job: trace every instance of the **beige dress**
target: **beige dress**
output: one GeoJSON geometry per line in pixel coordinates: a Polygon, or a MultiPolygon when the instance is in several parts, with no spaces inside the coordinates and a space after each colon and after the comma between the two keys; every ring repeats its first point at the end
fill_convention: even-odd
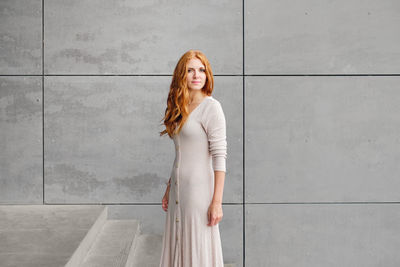
{"type": "Polygon", "coordinates": [[[176,153],[171,175],[171,184],[169,196],[168,210],[166,214],[165,228],[160,263],[159,267],[223,267],[223,258],[219,228],[219,224],[208,226],[208,219],[207,212],[214,193],[214,170],[226,171],[227,144],[226,139],[226,120],[220,102],[211,96],[206,96],[202,101],[189,115],[179,134],[173,137],[176,153]]]}

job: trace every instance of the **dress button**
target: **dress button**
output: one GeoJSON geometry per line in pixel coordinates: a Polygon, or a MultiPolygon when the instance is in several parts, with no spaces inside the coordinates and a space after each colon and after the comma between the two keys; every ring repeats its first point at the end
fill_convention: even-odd
{"type": "Polygon", "coordinates": [[[176,204],[178,204],[178,200],[176,200],[176,204]]]}
{"type": "Polygon", "coordinates": [[[179,222],[179,219],[177,217],[176,222],[179,222]]]}
{"type": "Polygon", "coordinates": [[[178,168],[178,165],[176,165],[175,168],[178,168]]]}
{"type": "Polygon", "coordinates": [[[175,185],[177,185],[177,181],[175,181],[175,185]]]}

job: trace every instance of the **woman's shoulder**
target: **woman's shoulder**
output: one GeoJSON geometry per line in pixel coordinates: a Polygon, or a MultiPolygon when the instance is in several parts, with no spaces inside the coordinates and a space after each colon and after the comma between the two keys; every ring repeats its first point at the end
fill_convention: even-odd
{"type": "Polygon", "coordinates": [[[208,102],[206,102],[203,108],[203,117],[206,118],[212,116],[217,113],[223,113],[222,105],[221,105],[220,101],[215,98],[212,96],[208,96],[207,99],[204,100],[208,102]]]}
{"type": "Polygon", "coordinates": [[[201,118],[200,122],[207,133],[210,129],[210,127],[221,127],[219,126],[225,124],[225,116],[220,101],[211,96],[206,99],[207,103],[203,106],[203,111],[201,114],[201,118]]]}
{"type": "Polygon", "coordinates": [[[221,105],[220,101],[215,98],[212,96],[207,96],[206,102],[207,100],[207,105],[216,107],[221,106],[221,105]]]}

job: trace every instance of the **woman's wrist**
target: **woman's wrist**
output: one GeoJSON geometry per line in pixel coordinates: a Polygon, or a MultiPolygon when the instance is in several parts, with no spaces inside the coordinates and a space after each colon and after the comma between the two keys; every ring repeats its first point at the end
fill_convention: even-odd
{"type": "Polygon", "coordinates": [[[222,205],[222,200],[215,200],[213,199],[211,203],[215,205],[222,205]]]}

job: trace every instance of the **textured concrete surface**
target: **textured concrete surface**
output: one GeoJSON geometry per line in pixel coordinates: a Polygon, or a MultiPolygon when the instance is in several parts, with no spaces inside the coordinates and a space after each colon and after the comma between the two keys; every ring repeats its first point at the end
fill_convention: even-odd
{"type": "Polygon", "coordinates": [[[134,256],[134,260],[132,265],[126,267],[140,267],[144,266],[149,267],[158,267],[160,263],[161,254],[162,246],[162,235],[148,234],[144,234],[139,236],[137,246],[135,250],[134,256]]]}
{"type": "Polygon", "coordinates": [[[21,77],[0,77],[0,203],[25,204],[39,204],[43,203],[43,184],[42,167],[43,163],[42,142],[42,93],[41,89],[42,83],[40,77],[21,77]]]}
{"type": "Polygon", "coordinates": [[[189,3],[181,0],[159,1],[150,0],[135,1],[113,0],[115,1],[103,0],[94,2],[89,0],[75,0],[71,1],[54,0],[45,2],[45,14],[45,74],[105,74],[109,73],[126,74],[171,74],[181,54],[189,48],[199,49],[208,54],[216,72],[224,74],[238,74],[242,72],[242,1],[238,0],[230,1],[198,1],[189,3]]]}
{"type": "Polygon", "coordinates": [[[296,204],[264,205],[248,204],[246,208],[246,266],[303,267],[315,266],[334,267],[352,267],[356,266],[375,267],[379,266],[392,267],[400,266],[400,257],[398,250],[400,243],[400,204],[394,204],[296,204]]]}
{"type": "Polygon", "coordinates": [[[42,74],[42,0],[18,0],[4,1],[0,1],[0,74],[42,74]]]}
{"type": "Polygon", "coordinates": [[[86,235],[88,231],[104,209],[104,207],[98,206],[70,206],[26,205],[21,206],[13,205],[11,206],[0,206],[0,262],[2,267],[48,267],[65,266],[69,259],[86,235]]]}
{"type": "Polygon", "coordinates": [[[399,24],[400,2],[396,0],[375,1],[371,0],[363,1],[357,0],[341,1],[319,0],[303,0],[294,2],[289,0],[246,0],[245,5],[245,68],[247,74],[347,74],[376,73],[400,73],[400,37],[399,24]]]}
{"type": "Polygon", "coordinates": [[[400,201],[398,190],[400,186],[399,176],[400,144],[399,134],[400,116],[400,93],[398,89],[399,77],[247,77],[246,85],[246,202],[318,202],[322,201],[333,202],[356,201],[400,201]]]}
{"type": "MultiPolygon", "coordinates": [[[[45,120],[44,124],[45,155],[44,159],[45,169],[45,199],[47,203],[103,203],[122,202],[133,203],[161,201],[161,192],[165,187],[165,182],[169,179],[174,157],[173,141],[166,136],[160,137],[158,132],[162,130],[160,123],[164,109],[168,85],[171,77],[45,77],[45,120]]],[[[227,163],[229,170],[226,176],[227,181],[224,196],[224,202],[242,202],[242,141],[241,136],[242,114],[240,97],[242,79],[237,77],[216,77],[215,85],[219,95],[214,96],[222,101],[227,119],[227,128],[231,133],[228,138],[230,154],[227,163]]]]}
{"type": "Polygon", "coordinates": [[[139,221],[135,220],[107,220],[103,226],[101,231],[92,245],[80,267],[125,267],[131,247],[134,242],[135,238],[138,238],[140,234],[139,221]]]}

